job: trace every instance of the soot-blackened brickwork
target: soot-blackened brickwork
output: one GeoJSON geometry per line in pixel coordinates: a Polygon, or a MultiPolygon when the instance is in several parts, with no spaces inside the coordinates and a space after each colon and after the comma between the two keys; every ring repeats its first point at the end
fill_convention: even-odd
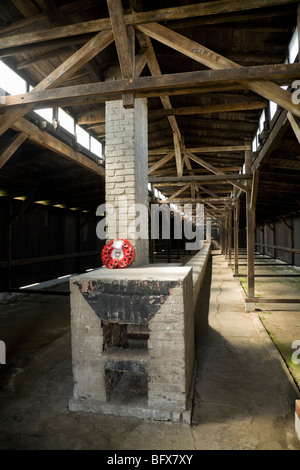
{"type": "Polygon", "coordinates": [[[178,281],[171,281],[167,282],[126,280],[126,281],[105,282],[101,281],[91,281],[87,283],[76,284],[81,287],[82,295],[96,314],[102,321],[111,322],[117,322],[129,324],[148,324],[171,293],[173,289],[179,286],[178,281]]]}

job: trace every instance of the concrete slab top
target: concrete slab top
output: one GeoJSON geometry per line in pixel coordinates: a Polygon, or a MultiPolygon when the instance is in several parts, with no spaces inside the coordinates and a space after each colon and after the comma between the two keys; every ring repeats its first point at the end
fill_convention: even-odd
{"type": "Polygon", "coordinates": [[[132,267],[121,269],[111,269],[103,267],[90,272],[73,276],[70,279],[71,282],[84,282],[101,280],[109,282],[113,280],[124,281],[130,280],[145,281],[182,281],[188,275],[192,268],[187,266],[162,266],[144,265],[146,266],[132,267]]]}

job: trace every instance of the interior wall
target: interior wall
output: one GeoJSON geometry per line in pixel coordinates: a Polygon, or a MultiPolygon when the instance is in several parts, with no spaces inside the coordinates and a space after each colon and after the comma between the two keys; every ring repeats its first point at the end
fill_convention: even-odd
{"type": "Polygon", "coordinates": [[[22,286],[45,281],[69,274],[83,272],[87,269],[101,266],[101,253],[103,242],[96,237],[96,230],[97,220],[95,214],[59,208],[47,205],[43,205],[34,203],[18,218],[22,211],[23,201],[15,200],[8,197],[0,197],[0,222],[1,226],[0,237],[1,252],[0,257],[0,291],[7,291],[10,287],[17,288],[22,286]],[[46,258],[43,262],[37,262],[36,258],[46,258]],[[9,263],[10,256],[12,261],[10,268],[9,263]],[[11,219],[15,222],[10,224],[11,219]]]}
{"type": "Polygon", "coordinates": [[[289,264],[296,266],[300,266],[300,253],[296,253],[290,250],[300,250],[300,216],[288,218],[284,221],[279,219],[271,223],[266,224],[256,229],[256,251],[289,264]]]}

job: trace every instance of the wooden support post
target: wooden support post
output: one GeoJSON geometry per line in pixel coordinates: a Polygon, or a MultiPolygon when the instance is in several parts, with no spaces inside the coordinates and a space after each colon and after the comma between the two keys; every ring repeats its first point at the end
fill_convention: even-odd
{"type": "Polygon", "coordinates": [[[228,263],[231,268],[232,262],[232,207],[229,208],[228,221],[228,263]]]}
{"type": "Polygon", "coordinates": [[[8,204],[8,210],[7,231],[7,256],[8,266],[7,275],[6,288],[9,293],[12,287],[12,230],[13,226],[12,222],[13,212],[13,200],[9,197],[8,204]]]}
{"type": "Polygon", "coordinates": [[[265,243],[265,226],[263,223],[261,231],[262,235],[262,254],[265,255],[265,245],[264,247],[265,243]]]}
{"type": "Polygon", "coordinates": [[[238,277],[239,271],[239,226],[240,206],[240,199],[237,199],[234,204],[234,275],[238,277]]]}
{"type": "Polygon", "coordinates": [[[228,216],[226,216],[224,222],[224,251],[225,259],[227,259],[228,247],[228,216]]]}
{"type": "Polygon", "coordinates": [[[220,228],[220,245],[222,254],[226,253],[225,252],[225,248],[224,235],[224,230],[225,232],[224,227],[225,221],[221,221],[220,228]]]}
{"type": "MultiPolygon", "coordinates": [[[[290,220],[290,246],[293,251],[294,248],[294,230],[293,221],[291,217],[290,220]]],[[[295,254],[292,250],[291,252],[291,263],[294,267],[295,261],[295,254]]]]}
{"type": "Polygon", "coordinates": [[[151,218],[151,204],[153,204],[155,203],[154,198],[154,189],[155,189],[153,185],[151,185],[151,197],[149,211],[150,222],[149,227],[149,252],[150,250],[149,257],[149,262],[152,264],[156,263],[155,262],[155,240],[152,236],[151,238],[151,223],[153,222],[151,218]]]}
{"type": "Polygon", "coordinates": [[[276,259],[277,253],[276,247],[277,243],[276,236],[276,229],[275,220],[273,223],[273,247],[274,245],[273,251],[273,255],[274,259],[276,259]]]}
{"type": "MultiPolygon", "coordinates": [[[[255,241],[254,230],[254,208],[251,204],[252,185],[251,181],[247,180],[246,205],[246,212],[247,234],[247,293],[248,297],[253,298],[255,297],[254,274],[255,274],[254,261],[254,245],[255,241]]],[[[245,171],[251,173],[252,155],[250,150],[245,150],[245,171]]]]}

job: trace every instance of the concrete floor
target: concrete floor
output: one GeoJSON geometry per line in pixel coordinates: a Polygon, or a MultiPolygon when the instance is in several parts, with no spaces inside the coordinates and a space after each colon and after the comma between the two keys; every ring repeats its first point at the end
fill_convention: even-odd
{"type": "MultiPolygon", "coordinates": [[[[294,402],[299,396],[299,391],[281,357],[260,320],[261,311],[246,314],[239,286],[233,279],[231,270],[219,252],[214,252],[202,290],[196,314],[196,344],[197,368],[192,425],[170,423],[72,412],[68,411],[68,402],[72,394],[72,382],[69,297],[60,296],[29,295],[0,303],[0,338],[7,344],[7,364],[0,367],[0,449],[65,450],[190,450],[300,450],[300,443],[296,436],[294,428],[294,402]]],[[[68,285],[64,284],[59,289],[67,291],[68,285]]]]}

